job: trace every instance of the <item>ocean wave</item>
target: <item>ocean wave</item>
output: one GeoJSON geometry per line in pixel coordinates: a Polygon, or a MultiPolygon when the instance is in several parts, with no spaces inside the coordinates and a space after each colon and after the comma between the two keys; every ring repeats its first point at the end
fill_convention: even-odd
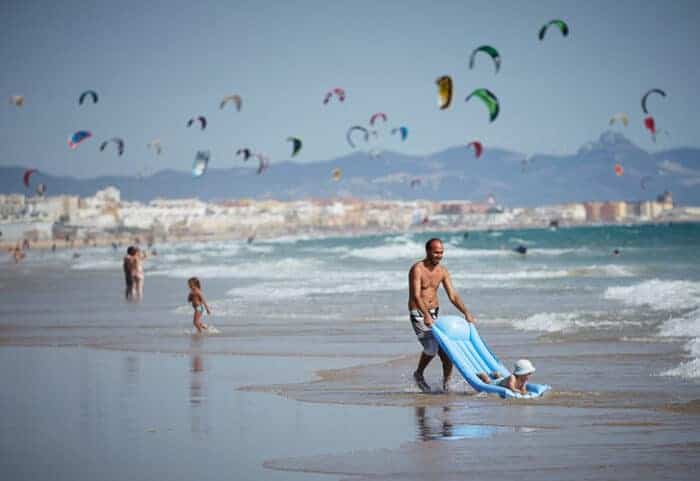
{"type": "Polygon", "coordinates": [[[71,265],[71,269],[76,270],[122,270],[122,260],[106,259],[86,259],[78,258],[76,262],[71,265]]]}
{"type": "Polygon", "coordinates": [[[700,378],[700,359],[694,359],[686,362],[683,362],[676,367],[660,373],[661,376],[665,376],[680,377],[686,379],[695,379],[700,378]]]}
{"type": "Polygon", "coordinates": [[[629,286],[609,287],[604,294],[604,299],[616,300],[630,306],[648,306],[655,310],[667,310],[692,309],[700,306],[700,283],[696,282],[677,280],[665,280],[653,279],[629,286]]]}
{"type": "Polygon", "coordinates": [[[682,316],[673,318],[663,322],[659,329],[659,336],[666,337],[691,337],[700,338],[700,309],[696,309],[682,316]]]}
{"type": "Polygon", "coordinates": [[[243,298],[247,300],[274,300],[303,298],[320,295],[345,294],[354,294],[364,292],[397,291],[406,289],[406,282],[404,273],[385,271],[375,271],[367,273],[357,272],[346,272],[341,274],[341,278],[335,280],[326,276],[318,276],[311,272],[306,275],[297,276],[286,282],[264,282],[237,287],[229,290],[227,295],[237,298],[243,298]]]}
{"type": "Polygon", "coordinates": [[[552,333],[557,332],[564,332],[568,331],[573,332],[583,329],[598,329],[602,328],[615,329],[625,326],[642,326],[642,322],[627,320],[618,320],[600,319],[600,313],[537,313],[525,319],[515,320],[511,322],[515,328],[526,331],[536,331],[552,333]]]}
{"type": "Polygon", "coordinates": [[[294,279],[298,277],[300,272],[317,272],[325,264],[321,261],[314,259],[285,258],[275,261],[248,261],[243,263],[212,265],[201,265],[190,268],[160,268],[155,270],[150,274],[175,278],[188,278],[195,275],[201,278],[223,278],[246,279],[256,278],[275,279],[294,279]]]}

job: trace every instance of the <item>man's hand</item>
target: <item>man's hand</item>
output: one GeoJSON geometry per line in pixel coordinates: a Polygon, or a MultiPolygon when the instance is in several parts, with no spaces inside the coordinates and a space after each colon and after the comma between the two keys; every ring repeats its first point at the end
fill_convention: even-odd
{"type": "Polygon", "coordinates": [[[474,324],[476,323],[474,317],[470,314],[472,313],[466,313],[465,315],[465,319],[470,323],[474,324]]]}
{"type": "Polygon", "coordinates": [[[433,316],[428,315],[428,316],[424,318],[424,322],[427,327],[431,327],[433,325],[434,321],[432,317],[433,316]]]}

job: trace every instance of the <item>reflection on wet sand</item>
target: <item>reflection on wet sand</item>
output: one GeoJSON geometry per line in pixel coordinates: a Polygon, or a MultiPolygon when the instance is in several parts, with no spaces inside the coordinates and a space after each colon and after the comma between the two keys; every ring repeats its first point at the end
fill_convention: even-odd
{"type": "Polygon", "coordinates": [[[427,408],[424,406],[419,406],[415,407],[416,426],[418,439],[422,441],[471,439],[480,438],[488,438],[499,432],[533,430],[532,428],[523,428],[470,424],[454,424],[451,417],[451,407],[447,405],[440,407],[427,408]]]}
{"type": "Polygon", "coordinates": [[[192,336],[191,346],[190,379],[190,418],[191,432],[198,434],[206,434],[209,430],[207,419],[206,398],[207,398],[206,391],[204,362],[201,353],[202,336],[192,336]]]}

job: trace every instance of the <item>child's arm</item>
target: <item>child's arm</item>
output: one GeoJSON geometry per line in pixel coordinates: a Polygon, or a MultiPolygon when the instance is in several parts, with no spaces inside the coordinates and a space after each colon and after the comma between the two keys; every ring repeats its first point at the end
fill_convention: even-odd
{"type": "Polygon", "coordinates": [[[200,289],[199,293],[202,304],[204,305],[208,315],[211,315],[211,311],[209,306],[208,303],[207,303],[202,291],[200,289]]]}

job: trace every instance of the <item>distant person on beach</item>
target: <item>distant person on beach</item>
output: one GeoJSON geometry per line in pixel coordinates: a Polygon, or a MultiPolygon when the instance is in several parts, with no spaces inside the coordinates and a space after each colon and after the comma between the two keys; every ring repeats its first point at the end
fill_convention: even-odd
{"type": "Polygon", "coordinates": [[[441,239],[433,238],[425,243],[426,257],[412,266],[409,272],[409,300],[408,304],[411,324],[416,335],[423,348],[416,370],[413,375],[416,385],[424,392],[430,392],[430,387],[424,379],[424,371],[436,354],[441,358],[443,372],[443,390],[447,392],[449,380],[452,370],[452,363],[446,354],[440,349],[431,329],[434,320],[438,317],[439,305],[437,291],[442,283],[450,301],[464,316],[468,322],[475,323],[475,319],[467,309],[459,296],[453,287],[449,273],[446,268],[440,265],[445,251],[441,239]]]}
{"type": "Polygon", "coordinates": [[[144,271],[143,262],[147,255],[137,247],[133,247],[133,251],[131,269],[131,275],[133,283],[133,287],[132,291],[135,298],[140,299],[143,297],[144,281],[144,271]]]}
{"type": "Polygon", "coordinates": [[[206,309],[207,315],[211,315],[211,311],[204,297],[201,287],[201,283],[197,277],[188,278],[188,286],[190,289],[190,293],[188,297],[188,302],[190,302],[194,310],[193,323],[198,332],[201,333],[203,329],[208,329],[208,326],[202,322],[202,315],[206,309]]]}
{"type": "Polygon", "coordinates": [[[26,256],[18,242],[16,246],[15,247],[10,249],[10,252],[14,259],[15,264],[17,264],[25,258],[25,256],[26,256]]]}
{"type": "Polygon", "coordinates": [[[125,297],[127,300],[132,298],[133,294],[133,279],[132,275],[133,265],[133,257],[135,248],[132,246],[127,247],[127,253],[123,260],[123,269],[125,276],[125,284],[126,288],[125,293],[125,297]]]}

